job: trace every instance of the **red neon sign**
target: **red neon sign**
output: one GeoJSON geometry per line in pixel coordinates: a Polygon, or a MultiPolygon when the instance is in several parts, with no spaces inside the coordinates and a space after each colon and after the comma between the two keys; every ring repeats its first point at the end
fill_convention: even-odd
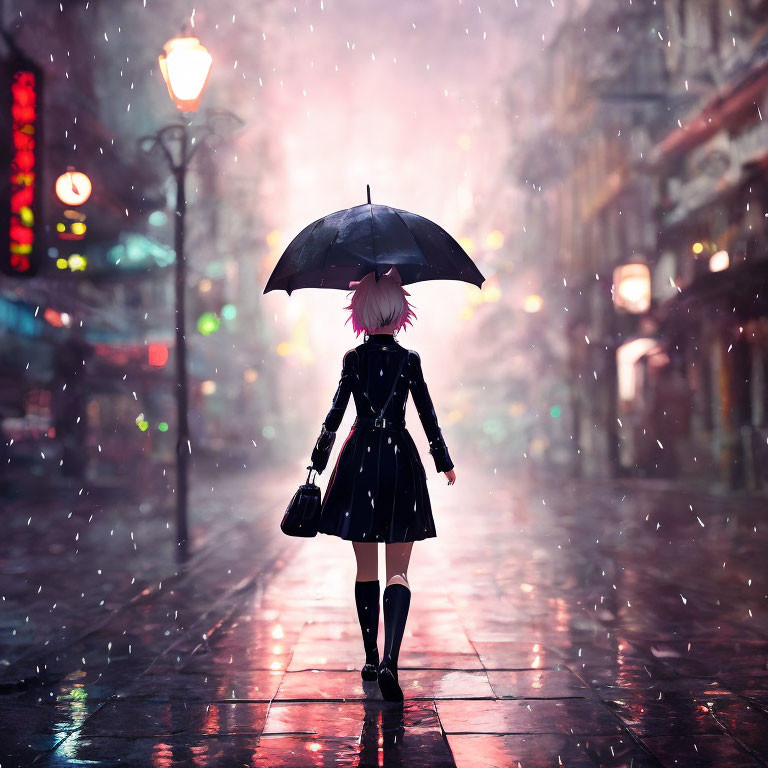
{"type": "Polygon", "coordinates": [[[148,361],[150,366],[155,367],[164,367],[168,361],[169,357],[169,351],[167,346],[163,344],[150,344],[148,348],[148,361]]]}
{"type": "Polygon", "coordinates": [[[11,84],[11,120],[12,138],[10,172],[10,221],[9,234],[10,238],[9,265],[11,273],[22,274],[30,273],[32,266],[32,254],[35,238],[35,223],[34,212],[35,206],[36,172],[37,83],[35,73],[27,70],[21,70],[14,73],[11,84]]]}

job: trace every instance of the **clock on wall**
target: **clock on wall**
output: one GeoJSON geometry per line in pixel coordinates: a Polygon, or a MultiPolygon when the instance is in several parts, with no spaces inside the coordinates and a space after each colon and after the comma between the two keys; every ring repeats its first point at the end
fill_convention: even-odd
{"type": "Polygon", "coordinates": [[[55,185],[55,191],[59,200],[66,205],[71,206],[77,206],[83,204],[89,199],[92,189],[92,185],[90,180],[87,175],[70,167],[66,172],[57,178],[55,185]]]}

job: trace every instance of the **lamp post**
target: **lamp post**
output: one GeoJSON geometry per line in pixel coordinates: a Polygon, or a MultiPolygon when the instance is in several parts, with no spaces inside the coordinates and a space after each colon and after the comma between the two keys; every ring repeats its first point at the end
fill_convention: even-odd
{"type": "MultiPolygon", "coordinates": [[[[230,113],[210,113],[205,122],[194,126],[188,116],[181,122],[165,126],[153,135],[140,139],[140,147],[148,154],[159,152],[164,156],[176,182],[176,203],[174,235],[175,267],[175,359],[177,418],[176,462],[176,523],[177,557],[182,563],[188,558],[188,465],[191,448],[188,418],[188,402],[185,300],[186,274],[185,252],[186,176],[190,163],[199,147],[217,135],[215,121],[218,116],[240,120],[230,113]]],[[[182,36],[168,40],[159,59],[160,69],[172,100],[182,114],[196,112],[211,69],[212,57],[196,37],[182,36]]]]}

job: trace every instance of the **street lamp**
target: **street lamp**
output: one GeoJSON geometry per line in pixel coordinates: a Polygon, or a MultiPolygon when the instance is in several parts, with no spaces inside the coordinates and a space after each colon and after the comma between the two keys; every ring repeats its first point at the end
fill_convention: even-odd
{"type": "MultiPolygon", "coordinates": [[[[188,399],[185,321],[186,266],[184,248],[186,201],[185,187],[187,170],[198,148],[217,135],[214,119],[220,117],[230,118],[240,123],[239,119],[229,113],[211,113],[203,124],[193,125],[190,119],[163,127],[156,134],[140,139],[140,147],[148,154],[161,151],[176,181],[176,203],[174,235],[175,263],[175,333],[177,428],[176,455],[176,518],[177,558],[183,562],[188,558],[188,533],[187,510],[188,488],[188,463],[191,448],[188,418],[188,399]]],[[[203,91],[207,83],[212,63],[212,56],[196,37],[182,36],[168,40],[159,59],[160,69],[172,100],[180,112],[189,113],[197,111],[203,91]]]]}
{"type": "Polygon", "coordinates": [[[212,56],[196,37],[186,36],[171,39],[165,44],[163,53],[159,57],[160,68],[171,98],[181,112],[196,112],[209,75],[212,64],[212,56]]]}

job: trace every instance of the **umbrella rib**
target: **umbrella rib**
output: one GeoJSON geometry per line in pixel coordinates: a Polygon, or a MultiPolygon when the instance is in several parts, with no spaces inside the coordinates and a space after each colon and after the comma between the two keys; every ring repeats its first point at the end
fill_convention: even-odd
{"type": "MultiPolygon", "coordinates": [[[[467,255],[469,262],[469,267],[466,262],[459,254],[453,252],[452,248],[445,248],[444,252],[449,261],[452,268],[458,270],[459,274],[463,275],[468,269],[470,272],[473,267],[478,274],[482,279],[481,282],[485,279],[480,272],[473,260],[467,255]]],[[[444,229],[435,223],[430,222],[459,247],[462,248],[451,235],[444,229]]],[[[421,249],[409,227],[408,229],[420,250],[421,249]]],[[[408,228],[407,222],[398,212],[398,216],[403,220],[408,228]]],[[[406,212],[410,215],[419,218],[417,214],[406,212]]],[[[465,277],[453,278],[454,279],[465,280],[465,277]]],[[[433,279],[445,279],[439,277],[433,279]]],[[[442,271],[437,267],[438,271],[442,271]]]]}
{"type": "Polygon", "coordinates": [[[300,250],[298,255],[297,260],[298,265],[300,265],[303,252],[305,248],[312,238],[315,231],[322,222],[326,219],[322,218],[316,221],[306,240],[302,246],[300,250]]]}
{"type": "Polygon", "coordinates": [[[405,227],[408,233],[414,244],[418,250],[422,255],[425,261],[425,265],[427,264],[426,260],[426,256],[424,252],[416,239],[414,234],[410,228],[407,222],[401,215],[399,209],[392,208],[393,211],[401,221],[405,227]]]}
{"type": "Polygon", "coordinates": [[[326,250],[323,260],[322,276],[321,283],[324,282],[326,274],[327,266],[327,262],[328,258],[331,253],[341,228],[339,225],[336,230],[334,236],[326,250]]]}
{"type": "Polygon", "coordinates": [[[301,274],[300,269],[303,252],[307,245],[313,237],[315,231],[319,226],[320,224],[324,222],[326,217],[323,217],[315,222],[307,238],[299,251],[297,258],[297,271],[288,278],[289,284],[296,275],[301,274]]]}

